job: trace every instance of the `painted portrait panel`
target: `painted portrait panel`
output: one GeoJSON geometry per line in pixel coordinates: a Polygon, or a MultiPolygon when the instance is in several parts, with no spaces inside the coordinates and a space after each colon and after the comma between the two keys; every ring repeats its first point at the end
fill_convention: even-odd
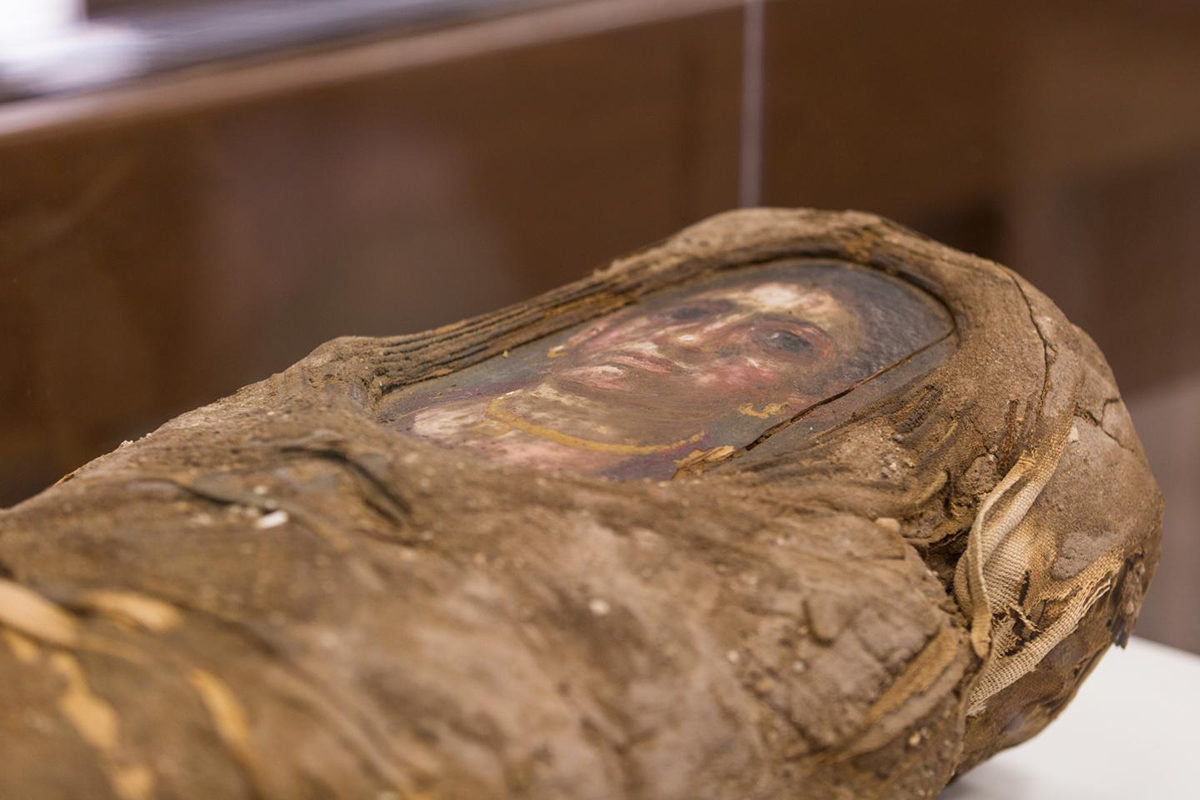
{"type": "Polygon", "coordinates": [[[445,447],[466,449],[494,462],[623,478],[670,478],[682,464],[716,448],[743,448],[769,430],[879,374],[948,335],[953,328],[947,312],[934,298],[900,279],[872,270],[831,262],[793,261],[716,275],[686,287],[661,291],[625,308],[460,372],[406,389],[389,407],[385,420],[409,434],[445,447]]]}

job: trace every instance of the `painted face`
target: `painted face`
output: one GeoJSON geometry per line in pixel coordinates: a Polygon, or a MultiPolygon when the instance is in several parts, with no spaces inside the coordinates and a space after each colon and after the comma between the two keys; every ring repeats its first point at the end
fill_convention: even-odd
{"type": "Polygon", "coordinates": [[[719,276],[691,288],[662,292],[545,343],[531,343],[513,352],[512,358],[487,362],[431,383],[401,402],[392,418],[411,433],[447,446],[468,448],[497,461],[626,477],[671,475],[678,460],[696,450],[747,444],[769,427],[790,418],[946,334],[950,322],[935,301],[909,286],[876,272],[837,265],[794,262],[789,266],[755,268],[719,276]]]}
{"type": "Polygon", "coordinates": [[[782,282],[772,282],[743,287],[728,287],[680,295],[663,302],[616,313],[576,334],[550,355],[562,355],[546,378],[559,389],[607,396],[610,402],[620,403],[620,396],[654,397],[682,418],[705,417],[714,411],[711,400],[726,404],[731,397],[755,406],[770,398],[777,403],[794,402],[816,388],[837,352],[854,346],[858,333],[852,314],[825,289],[782,282]]]}

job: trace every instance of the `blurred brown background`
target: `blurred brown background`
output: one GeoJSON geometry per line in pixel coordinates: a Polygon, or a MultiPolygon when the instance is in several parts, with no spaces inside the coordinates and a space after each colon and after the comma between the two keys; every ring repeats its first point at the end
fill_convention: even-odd
{"type": "Polygon", "coordinates": [[[1200,270],[1200,8],[1183,0],[971,3],[931,0],[892,4],[854,0],[583,0],[416,2],[321,2],[96,1],[56,40],[67,57],[29,50],[0,30],[0,507],[20,501],[74,467],[171,417],[288,365],[333,335],[408,333],[498,307],[567,281],[706,215],[738,205],[794,205],[872,210],[1021,271],[1095,337],[1114,367],[1168,501],[1165,558],[1138,633],[1200,652],[1200,270]]]}

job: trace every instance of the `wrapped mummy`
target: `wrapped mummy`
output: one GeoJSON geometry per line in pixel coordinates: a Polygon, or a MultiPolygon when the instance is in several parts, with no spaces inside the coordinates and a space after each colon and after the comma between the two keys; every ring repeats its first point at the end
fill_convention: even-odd
{"type": "Polygon", "coordinates": [[[0,516],[0,796],[29,798],[302,797],[439,798],[933,798],[954,775],[1043,728],[1062,708],[1111,643],[1125,641],[1158,558],[1161,500],[1103,356],[1047,299],[1015,274],[865,214],[761,210],[722,214],[563,289],[495,313],[414,336],[333,340],[286,371],[164,425],[0,516]]]}

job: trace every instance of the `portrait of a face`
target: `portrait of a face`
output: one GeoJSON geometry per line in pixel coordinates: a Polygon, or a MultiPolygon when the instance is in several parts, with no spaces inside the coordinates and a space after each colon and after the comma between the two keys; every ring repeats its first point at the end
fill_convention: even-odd
{"type": "Polygon", "coordinates": [[[664,291],[594,321],[406,392],[389,410],[387,421],[410,434],[445,447],[464,448],[495,462],[624,478],[670,478],[682,461],[714,448],[744,446],[772,427],[841,392],[946,335],[951,325],[943,308],[917,288],[875,271],[830,263],[794,262],[784,265],[744,269],[683,288],[664,291]]]}

